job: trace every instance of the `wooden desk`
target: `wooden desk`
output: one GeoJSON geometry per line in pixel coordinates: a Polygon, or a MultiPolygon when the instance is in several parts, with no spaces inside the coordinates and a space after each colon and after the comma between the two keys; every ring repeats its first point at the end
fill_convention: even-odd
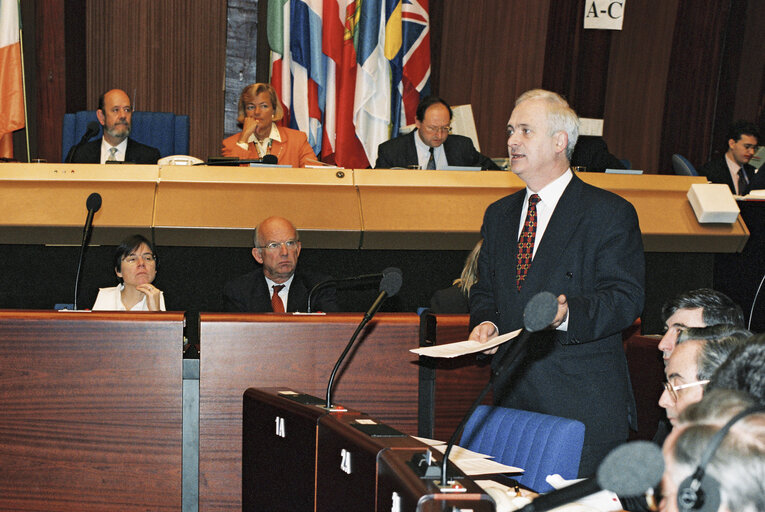
{"type": "MultiPolygon", "coordinates": [[[[199,498],[201,511],[241,509],[242,397],[246,388],[287,386],[315,396],[324,396],[329,375],[336,361],[363,316],[359,314],[303,315],[255,314],[200,314],[200,353],[199,498]]],[[[392,314],[379,313],[364,329],[336,378],[333,402],[367,412],[402,432],[413,435],[417,433],[417,412],[418,372],[417,357],[407,350],[418,346],[419,318],[414,314],[392,314]]]]}
{"type": "Polygon", "coordinates": [[[182,424],[182,338],[183,316],[179,313],[115,313],[0,311],[0,476],[0,510],[26,511],[181,510],[182,424]]]}
{"type": "MultiPolygon", "coordinates": [[[[339,248],[448,250],[472,248],[477,239],[486,207],[492,202],[522,188],[524,183],[512,173],[500,171],[463,172],[457,171],[433,171],[254,168],[72,164],[3,164],[0,168],[0,198],[6,206],[0,213],[0,230],[6,243],[78,243],[85,216],[85,200],[91,192],[100,192],[104,198],[103,208],[95,215],[93,242],[116,244],[126,232],[154,229],[158,245],[207,246],[250,246],[252,227],[268,215],[282,215],[292,219],[301,231],[305,247],[335,249],[339,248]]],[[[632,203],[638,212],[645,248],[647,252],[713,253],[741,251],[750,233],[740,219],[732,225],[699,225],[685,196],[691,184],[705,182],[704,177],[580,173],[582,180],[620,195],[632,203]]]]}

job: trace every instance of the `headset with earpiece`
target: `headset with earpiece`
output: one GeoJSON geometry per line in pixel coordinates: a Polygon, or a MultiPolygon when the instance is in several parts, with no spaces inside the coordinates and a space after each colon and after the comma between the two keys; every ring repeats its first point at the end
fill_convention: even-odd
{"type": "Polygon", "coordinates": [[[677,495],[678,509],[683,512],[689,511],[710,512],[717,512],[720,505],[720,483],[713,477],[706,474],[706,467],[732,426],[743,417],[759,412],[765,412],[765,406],[755,406],[746,409],[732,417],[712,438],[709,445],[704,452],[693,474],[681,482],[677,495]]]}

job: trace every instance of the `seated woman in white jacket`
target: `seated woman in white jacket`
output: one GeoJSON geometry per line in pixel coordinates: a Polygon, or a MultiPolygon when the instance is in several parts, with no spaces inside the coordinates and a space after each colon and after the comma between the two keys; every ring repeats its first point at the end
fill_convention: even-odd
{"type": "Polygon", "coordinates": [[[141,235],[133,235],[124,240],[117,249],[114,256],[114,269],[120,284],[114,287],[101,288],[92,310],[131,311],[166,311],[163,293],[152,284],[156,276],[157,270],[157,258],[150,241],[141,235]]]}

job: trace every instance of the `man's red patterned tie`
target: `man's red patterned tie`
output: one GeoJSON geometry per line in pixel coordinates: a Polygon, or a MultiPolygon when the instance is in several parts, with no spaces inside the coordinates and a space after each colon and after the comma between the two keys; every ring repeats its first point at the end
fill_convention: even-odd
{"type": "Polygon", "coordinates": [[[540,201],[540,197],[536,194],[532,194],[529,198],[527,215],[518,241],[517,262],[516,271],[517,269],[517,289],[520,291],[532,262],[537,223],[537,215],[536,204],[540,201]]]}

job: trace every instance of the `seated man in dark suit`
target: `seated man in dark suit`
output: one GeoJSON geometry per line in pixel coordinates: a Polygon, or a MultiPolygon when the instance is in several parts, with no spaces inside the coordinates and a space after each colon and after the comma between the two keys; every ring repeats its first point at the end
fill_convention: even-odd
{"type": "MultiPolygon", "coordinates": [[[[259,224],[255,231],[255,246],[252,250],[252,255],[262,268],[236,278],[225,285],[223,294],[226,312],[306,312],[309,292],[316,284],[329,279],[329,276],[301,271],[296,269],[301,246],[297,231],[289,220],[279,217],[270,217],[259,224]]],[[[334,312],[339,310],[336,300],[336,289],[332,286],[326,286],[319,289],[312,298],[311,311],[334,312]]]]}
{"type": "Polygon", "coordinates": [[[386,168],[418,166],[422,169],[443,169],[446,165],[482,167],[481,169],[499,170],[498,166],[489,158],[483,155],[476,150],[470,138],[458,135],[450,135],[451,130],[452,110],[445,100],[432,96],[423,99],[417,107],[415,124],[416,130],[408,134],[394,138],[379,145],[375,168],[386,168]]]}
{"type": "Polygon", "coordinates": [[[728,135],[728,148],[724,155],[711,160],[699,169],[699,173],[713,183],[727,184],[733,194],[742,196],[748,194],[751,189],[765,189],[765,176],[761,173],[755,173],[755,168],[749,163],[758,146],[759,134],[755,124],[739,120],[730,127],[728,135]]]}
{"type": "Polygon", "coordinates": [[[607,144],[603,138],[598,136],[580,136],[577,141],[571,159],[571,167],[584,166],[588,172],[605,172],[606,169],[625,169],[625,165],[619,159],[609,152],[607,144]]]}
{"type": "Polygon", "coordinates": [[[103,137],[89,142],[81,146],[76,145],[72,147],[66,161],[77,163],[106,163],[107,161],[130,162],[137,164],[156,164],[160,157],[160,153],[158,149],[140,143],[129,138],[131,130],[132,104],[129,97],[124,91],[117,89],[112,89],[99,97],[99,103],[96,113],[99,121],[103,128],[103,137]]]}

